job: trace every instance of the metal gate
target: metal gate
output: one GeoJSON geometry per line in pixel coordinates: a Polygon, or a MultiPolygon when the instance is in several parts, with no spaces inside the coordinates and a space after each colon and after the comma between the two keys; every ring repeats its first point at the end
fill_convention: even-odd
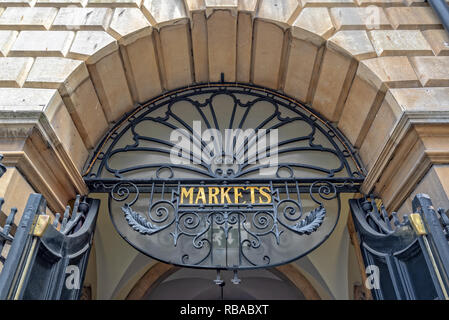
{"type": "MultiPolygon", "coordinates": [[[[1,256],[0,260],[3,265],[0,275],[0,299],[6,300],[36,299],[37,300],[66,299],[70,300],[79,299],[92,243],[99,205],[99,200],[85,198],[82,202],[78,195],[72,209],[67,207],[61,223],[58,223],[59,214],[52,225],[50,222],[50,216],[45,213],[47,203],[41,194],[31,194],[19,224],[14,233],[11,232],[16,209],[12,209],[0,233],[0,252],[8,251],[6,256],[1,256]]],[[[1,198],[0,209],[4,201],[1,198]]]]}
{"type": "Polygon", "coordinates": [[[448,299],[449,279],[449,220],[444,210],[440,209],[436,211],[433,207],[430,197],[424,194],[417,194],[413,200],[413,209],[414,213],[404,216],[401,222],[396,213],[388,214],[382,205],[378,208],[373,197],[349,200],[353,218],[359,240],[362,255],[367,271],[378,277],[377,284],[372,282],[371,289],[373,298],[377,300],[391,299],[410,300],[448,299]]]}

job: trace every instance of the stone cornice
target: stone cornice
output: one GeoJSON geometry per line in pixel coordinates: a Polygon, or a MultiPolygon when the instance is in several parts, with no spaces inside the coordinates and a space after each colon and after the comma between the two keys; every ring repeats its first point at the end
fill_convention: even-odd
{"type": "Polygon", "coordinates": [[[62,202],[54,191],[47,183],[45,177],[41,173],[39,169],[34,165],[33,161],[29,158],[25,152],[21,151],[1,151],[4,156],[3,163],[7,166],[11,166],[17,168],[21,174],[25,177],[33,188],[38,192],[42,194],[45,198],[49,207],[57,212],[63,212],[66,204],[62,202]]]}
{"type": "MultiPolygon", "coordinates": [[[[400,116],[389,138],[383,147],[382,151],[368,174],[362,187],[362,193],[371,193],[377,182],[385,172],[395,152],[401,143],[408,143],[409,150],[417,143],[422,143],[423,134],[434,127],[439,124],[449,124],[449,111],[437,110],[404,110],[400,116]],[[405,137],[410,133],[413,128],[418,133],[418,140],[410,141],[405,142],[405,137]],[[416,130],[417,126],[422,129],[416,130]],[[422,130],[426,127],[426,131],[422,130]]],[[[398,190],[394,197],[388,202],[388,208],[392,210],[397,209],[402,202],[408,195],[433,164],[449,163],[449,150],[444,149],[434,150],[436,149],[423,148],[418,159],[413,165],[402,185],[398,190]]],[[[447,132],[442,134],[449,138],[449,126],[447,132]]],[[[402,168],[398,167],[394,171],[398,172],[402,168]]],[[[408,154],[402,155],[405,159],[408,154]]],[[[441,134],[434,137],[441,137],[441,134]]]]}
{"type": "MultiPolygon", "coordinates": [[[[50,146],[56,156],[56,160],[63,169],[65,173],[65,177],[57,177],[59,178],[68,179],[78,193],[83,194],[87,194],[88,190],[80,173],[59,139],[47,116],[58,108],[65,108],[61,101],[57,104],[52,103],[44,109],[31,112],[26,112],[0,111],[0,137],[8,139],[15,138],[26,140],[30,139],[34,131],[38,132],[38,137],[44,145],[50,146]]],[[[30,155],[25,154],[21,149],[16,151],[1,151],[5,156],[4,164],[16,166],[30,181],[37,192],[44,194],[52,209],[63,209],[65,204],[62,204],[48,185],[40,172],[41,168],[36,167],[34,163],[45,162],[45,159],[35,159],[32,157],[42,157],[42,154],[30,155]]]]}

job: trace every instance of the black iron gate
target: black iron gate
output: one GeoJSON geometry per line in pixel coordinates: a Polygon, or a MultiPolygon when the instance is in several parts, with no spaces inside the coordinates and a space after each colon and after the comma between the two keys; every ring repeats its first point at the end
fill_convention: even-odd
{"type": "Polygon", "coordinates": [[[353,218],[359,239],[361,252],[367,272],[369,276],[366,285],[371,290],[373,298],[377,300],[391,299],[410,300],[449,299],[449,246],[448,242],[449,234],[449,220],[444,210],[440,209],[436,211],[433,207],[430,197],[424,194],[417,194],[413,201],[413,209],[414,213],[404,216],[401,222],[396,213],[388,214],[382,205],[379,209],[373,197],[349,200],[353,218]]]}
{"type": "Polygon", "coordinates": [[[3,266],[0,276],[0,299],[4,300],[39,299],[37,300],[64,299],[71,300],[79,299],[90,252],[100,200],[88,199],[80,200],[79,195],[74,203],[73,210],[67,206],[61,225],[58,221],[58,215],[53,224],[50,224],[50,216],[45,214],[46,202],[43,196],[39,194],[32,194],[29,198],[21,220],[13,236],[11,228],[14,217],[17,210],[13,209],[0,233],[0,251],[8,251],[6,257],[2,255],[1,260],[3,266]],[[5,246],[9,246],[9,250],[3,250],[5,246]]]}

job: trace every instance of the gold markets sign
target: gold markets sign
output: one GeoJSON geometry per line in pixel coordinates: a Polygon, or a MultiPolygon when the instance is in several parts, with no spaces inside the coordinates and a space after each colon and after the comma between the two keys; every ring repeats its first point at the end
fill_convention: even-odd
{"type": "Polygon", "coordinates": [[[270,188],[269,186],[244,186],[240,185],[232,186],[210,186],[197,185],[193,186],[181,186],[179,194],[179,203],[181,206],[186,205],[244,205],[268,205],[272,204],[272,198],[270,188]]]}

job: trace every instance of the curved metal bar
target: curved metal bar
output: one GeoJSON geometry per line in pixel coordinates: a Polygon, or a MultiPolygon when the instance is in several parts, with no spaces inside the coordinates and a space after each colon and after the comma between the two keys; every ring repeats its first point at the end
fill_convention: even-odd
{"type": "Polygon", "coordinates": [[[377,252],[384,254],[391,254],[405,249],[418,239],[417,238],[415,233],[409,225],[405,225],[394,230],[386,234],[378,232],[370,226],[366,220],[365,213],[362,207],[360,199],[351,199],[349,202],[356,226],[357,230],[363,238],[366,245],[377,252]]]}
{"type": "MultiPolygon", "coordinates": [[[[97,173],[92,177],[101,178],[105,161],[110,157],[117,143],[127,130],[132,130],[134,137],[134,146],[138,145],[138,140],[146,140],[156,142],[169,148],[170,143],[162,140],[144,136],[136,132],[136,124],[146,120],[154,121],[164,125],[171,129],[179,128],[168,121],[172,118],[194,136],[190,137],[195,145],[198,139],[192,129],[171,107],[177,102],[186,101],[195,109],[200,111],[199,115],[210,129],[212,124],[217,128],[218,122],[215,111],[212,116],[214,118],[211,124],[201,108],[208,107],[213,109],[214,98],[219,95],[226,95],[233,98],[232,114],[229,121],[231,126],[236,120],[236,108],[246,108],[239,123],[240,129],[248,117],[252,106],[259,101],[266,101],[272,104],[275,108],[271,116],[263,120],[257,126],[261,128],[276,117],[279,123],[271,125],[270,128],[280,128],[284,125],[296,121],[303,121],[311,126],[312,132],[305,139],[309,139],[310,148],[320,149],[324,147],[313,143],[316,128],[326,138],[345,169],[348,177],[364,177],[364,172],[355,153],[339,132],[326,121],[321,119],[316,113],[312,112],[309,108],[294,100],[278,93],[254,86],[235,84],[220,83],[220,86],[214,84],[200,85],[190,88],[180,89],[163,95],[147,103],[138,106],[137,109],[126,115],[115,126],[101,143],[90,162],[84,176],[88,175],[97,163],[97,173]],[[168,105],[165,117],[154,118],[149,116],[153,111],[160,110],[164,105],[168,105]],[[191,97],[199,94],[208,94],[212,95],[203,103],[195,102],[191,97]],[[243,103],[237,98],[237,94],[249,95],[255,98],[251,101],[243,103]],[[297,115],[297,117],[283,117],[279,108],[284,108],[297,115]],[[352,162],[353,170],[348,162],[348,158],[352,162]],[[127,125],[123,126],[126,121],[127,125]],[[107,150],[104,149],[108,145],[107,150]]],[[[303,140],[302,138],[294,137],[280,142],[281,145],[285,145],[303,140]]],[[[248,150],[253,139],[248,139],[249,143],[242,145],[243,150],[248,150]]],[[[200,142],[199,148],[205,149],[204,142],[200,142]]],[[[130,144],[127,148],[133,147],[130,144]]]]}

